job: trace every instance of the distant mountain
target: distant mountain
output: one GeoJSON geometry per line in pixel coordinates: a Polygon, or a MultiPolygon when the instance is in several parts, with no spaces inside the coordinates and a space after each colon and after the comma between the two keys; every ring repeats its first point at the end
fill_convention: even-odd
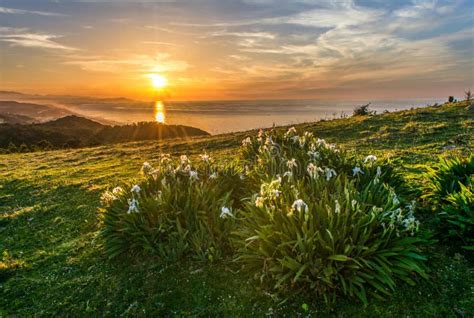
{"type": "Polygon", "coordinates": [[[195,136],[204,136],[210,134],[198,128],[180,125],[166,125],[153,122],[146,122],[122,126],[112,126],[104,125],[89,119],[72,115],[48,122],[24,125],[12,124],[4,124],[0,125],[0,148],[10,148],[11,151],[16,151],[21,146],[23,151],[39,148],[73,148],[132,141],[149,140],[160,140],[176,138],[187,138],[195,136]]]}
{"type": "Polygon", "coordinates": [[[65,109],[49,105],[30,103],[16,102],[18,101],[9,100],[7,101],[0,101],[0,114],[11,114],[25,116],[35,119],[38,121],[50,120],[53,119],[66,116],[72,114],[72,112],[65,109]]]}
{"type": "Polygon", "coordinates": [[[36,120],[35,119],[28,116],[21,115],[8,113],[0,113],[0,124],[30,124],[36,122],[36,120]]]}

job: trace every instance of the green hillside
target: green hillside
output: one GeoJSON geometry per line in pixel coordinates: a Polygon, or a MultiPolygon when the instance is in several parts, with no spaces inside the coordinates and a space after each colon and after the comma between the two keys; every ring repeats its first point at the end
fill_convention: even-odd
{"type": "MultiPolygon", "coordinates": [[[[185,153],[192,158],[206,152],[219,161],[233,160],[243,139],[255,131],[170,141],[144,141],[69,150],[0,155],[0,316],[260,316],[270,315],[285,316],[308,315],[350,317],[429,317],[470,317],[474,315],[474,302],[472,288],[474,284],[473,256],[447,244],[435,242],[426,249],[429,280],[418,278],[415,286],[399,284],[393,296],[384,300],[371,299],[367,306],[350,299],[339,299],[333,308],[327,308],[321,300],[306,294],[284,299],[241,273],[239,267],[227,259],[212,263],[185,261],[165,265],[153,257],[108,259],[101,246],[97,213],[103,191],[138,177],[143,162],[157,163],[160,153],[168,153],[175,157],[185,153]]],[[[363,116],[299,125],[298,129],[309,131],[361,158],[371,154],[381,158],[391,158],[401,171],[410,188],[412,198],[419,198],[426,180],[423,174],[437,163],[439,155],[454,154],[465,156],[472,154],[474,142],[474,109],[466,102],[455,103],[372,116],[363,116]]],[[[430,230],[430,211],[426,209],[419,216],[425,229],[430,230]]]]}

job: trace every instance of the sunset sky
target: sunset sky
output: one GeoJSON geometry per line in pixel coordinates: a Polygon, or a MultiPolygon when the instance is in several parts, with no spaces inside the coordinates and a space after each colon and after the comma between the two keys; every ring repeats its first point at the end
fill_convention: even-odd
{"type": "Polygon", "coordinates": [[[167,98],[179,100],[220,99],[316,98],[327,99],[372,97],[377,98],[400,98],[460,96],[465,89],[474,88],[474,1],[390,1],[374,0],[352,1],[345,0],[297,1],[269,0],[215,1],[80,1],[0,0],[0,89],[32,93],[106,96],[119,96],[148,99],[153,95],[149,74],[161,74],[168,79],[167,98]]]}

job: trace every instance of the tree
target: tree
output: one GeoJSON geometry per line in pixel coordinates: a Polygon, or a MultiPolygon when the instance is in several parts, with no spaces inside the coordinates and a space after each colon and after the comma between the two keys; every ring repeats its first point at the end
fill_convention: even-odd
{"type": "Polygon", "coordinates": [[[353,116],[364,116],[373,115],[374,113],[374,112],[369,110],[369,107],[371,103],[368,103],[368,104],[355,107],[353,112],[353,116]]]}

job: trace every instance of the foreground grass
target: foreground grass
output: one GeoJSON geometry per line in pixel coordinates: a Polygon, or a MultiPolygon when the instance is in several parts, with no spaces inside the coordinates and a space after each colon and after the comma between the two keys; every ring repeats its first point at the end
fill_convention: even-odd
{"type": "MultiPolygon", "coordinates": [[[[392,317],[407,316],[474,316],[474,279],[472,262],[452,248],[434,245],[429,252],[430,281],[421,281],[414,287],[401,285],[393,297],[384,301],[372,301],[367,307],[344,300],[339,301],[334,308],[329,309],[310,295],[296,299],[290,297],[286,302],[265,290],[260,290],[260,284],[248,279],[228,261],[210,264],[192,262],[164,265],[152,258],[112,261],[106,259],[96,238],[98,229],[96,215],[100,193],[107,188],[134,177],[144,161],[153,161],[160,152],[195,155],[207,150],[216,158],[231,158],[245,133],[237,133],[184,141],[131,143],[105,147],[0,156],[0,275],[0,316],[16,315],[129,316],[188,316],[197,315],[208,316],[319,315],[392,317]]],[[[417,189],[423,184],[422,173],[437,160],[437,155],[452,152],[467,154],[471,152],[474,141],[474,112],[466,110],[466,103],[454,104],[386,114],[378,116],[343,119],[302,125],[319,137],[324,138],[360,155],[372,154],[396,158],[413,188],[417,189]]]]}

